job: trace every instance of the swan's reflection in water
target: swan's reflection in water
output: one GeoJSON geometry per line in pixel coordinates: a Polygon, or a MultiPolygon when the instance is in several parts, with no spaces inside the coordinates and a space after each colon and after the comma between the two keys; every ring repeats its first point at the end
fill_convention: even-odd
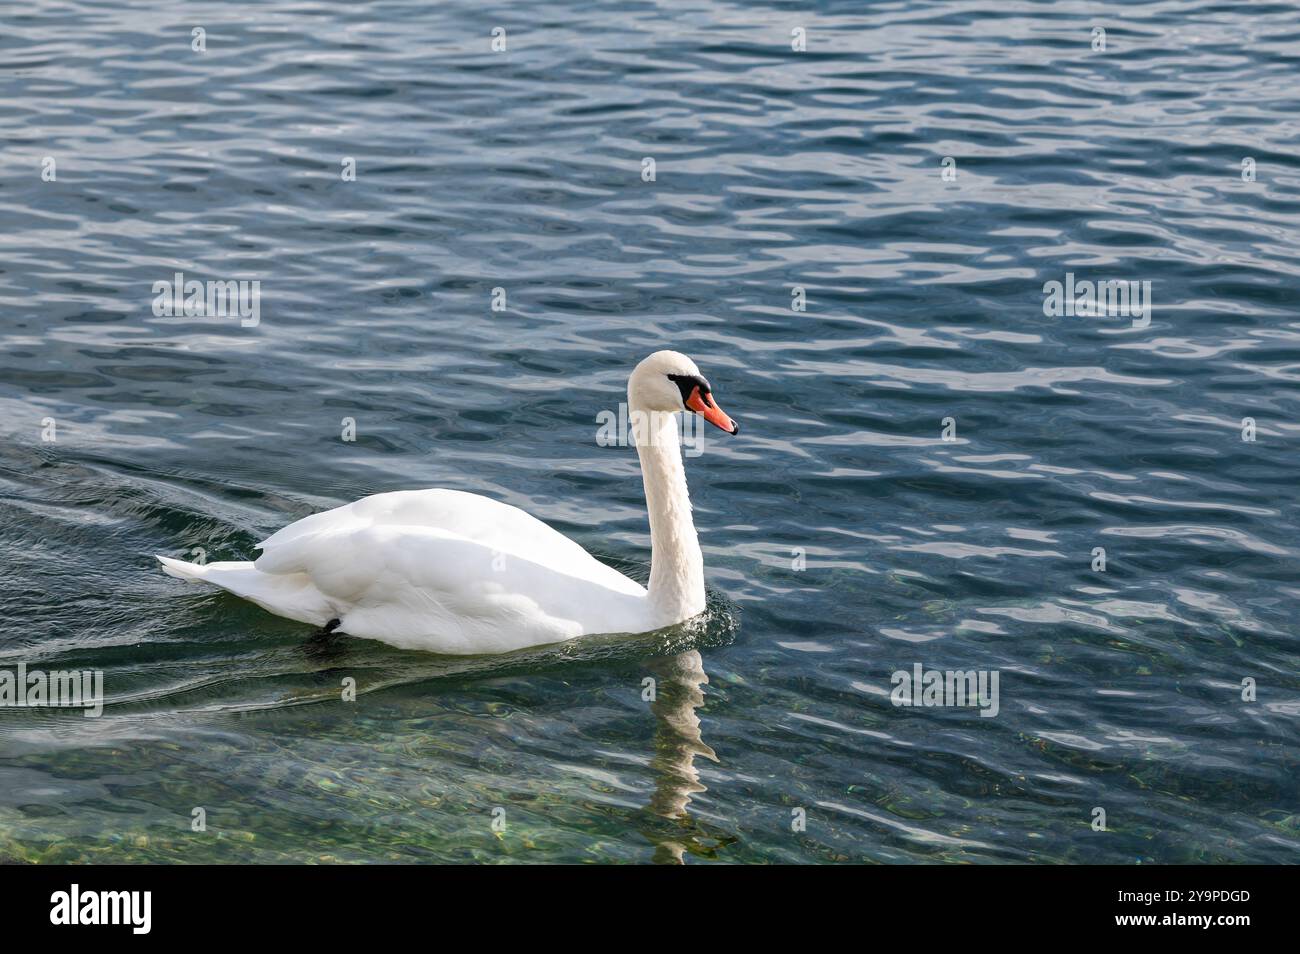
{"type": "MultiPolygon", "coordinates": [[[[693,797],[707,791],[696,765],[697,756],[719,762],[713,748],[703,741],[697,709],[705,702],[704,686],[709,682],[700,652],[692,649],[669,656],[656,655],[642,663],[643,670],[655,679],[655,694],[649,706],[654,718],[653,751],[649,763],[654,776],[654,792],[634,823],[654,846],[653,860],[658,863],[683,864],[687,853],[703,859],[717,858],[721,849],[736,842],[737,838],[695,818],[689,811],[693,797]]],[[[522,656],[516,654],[512,666],[492,657],[434,657],[420,670],[414,670],[405,657],[388,672],[372,666],[368,692],[421,680],[494,675],[515,670],[522,656]]],[[[356,673],[356,666],[344,665],[360,650],[352,638],[334,633],[315,637],[293,648],[313,664],[313,676],[331,700],[337,698],[338,676],[356,673]]],[[[546,661],[571,661],[549,646],[543,651],[527,657],[534,667],[546,661]]],[[[305,698],[323,698],[319,689],[306,694],[305,698]]]]}
{"type": "Polygon", "coordinates": [[[708,857],[714,855],[719,847],[735,839],[704,834],[687,810],[694,795],[707,791],[701,781],[694,761],[699,755],[718,763],[718,758],[712,748],[703,741],[697,709],[704,701],[703,687],[708,681],[699,651],[689,650],[670,657],[659,657],[647,662],[647,668],[656,682],[655,695],[650,707],[655,719],[651,765],[655,775],[655,790],[647,807],[653,819],[642,831],[656,846],[653,858],[656,863],[682,864],[686,851],[708,857]]]}

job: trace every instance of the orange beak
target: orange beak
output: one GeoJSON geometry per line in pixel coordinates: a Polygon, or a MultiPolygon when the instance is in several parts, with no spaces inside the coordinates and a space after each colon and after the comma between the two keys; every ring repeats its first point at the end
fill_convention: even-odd
{"type": "Polygon", "coordinates": [[[686,406],[697,413],[701,414],[705,419],[717,427],[733,435],[738,433],[739,427],[714,401],[711,392],[702,392],[697,385],[686,402],[686,406]]]}

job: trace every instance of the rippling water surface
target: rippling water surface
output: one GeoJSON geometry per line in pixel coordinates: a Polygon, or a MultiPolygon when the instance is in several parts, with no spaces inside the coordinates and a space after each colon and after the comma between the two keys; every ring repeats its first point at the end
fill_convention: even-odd
{"type": "Polygon", "coordinates": [[[1297,383],[1300,372],[1300,15],[1291,3],[818,3],[630,2],[142,3],[9,5],[0,30],[0,527],[1,666],[104,671],[104,716],[46,709],[0,709],[0,860],[99,861],[1279,862],[1300,847],[1297,801],[1297,383]],[[596,442],[596,414],[618,406],[630,366],[663,346],[694,355],[744,430],[686,460],[711,588],[707,617],[666,634],[585,642],[492,658],[443,658],[341,637],[326,640],[231,597],[163,577],[152,553],[247,559],[257,541],[292,519],[374,492],[434,485],[474,491],[524,507],[642,580],[650,547],[635,453],[596,442]],[[154,317],[152,286],[180,271],[188,278],[261,281],[260,323],[154,317]],[[891,673],[918,665],[1000,673],[1000,712],[893,706],[891,673]],[[1150,318],[1045,316],[1044,285],[1067,277],[1152,283],[1150,318]]]}

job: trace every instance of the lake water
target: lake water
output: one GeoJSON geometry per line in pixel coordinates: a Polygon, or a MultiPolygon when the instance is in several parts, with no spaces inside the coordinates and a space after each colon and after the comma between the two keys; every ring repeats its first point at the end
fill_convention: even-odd
{"type": "Polygon", "coordinates": [[[103,716],[48,708],[0,708],[0,861],[1284,862],[1298,849],[1297,456],[1300,358],[1300,22],[1290,4],[612,2],[108,4],[74,2],[10,6],[0,31],[0,668],[103,672],[103,716]],[[635,452],[598,442],[597,414],[617,409],[635,361],[665,346],[692,354],[743,431],[686,460],[711,593],[707,617],[668,633],[582,642],[499,657],[443,658],[310,631],[229,596],[163,577],[152,554],[246,560],[263,537],[291,520],[377,491],[425,487],[469,489],[526,508],[630,575],[645,579],[650,546],[635,452]],[[256,320],[155,316],[154,286],[184,279],[261,282],[256,320]],[[894,705],[894,675],[917,667],[997,674],[998,709],[894,705]],[[1106,314],[1053,314],[1049,283],[1121,282],[1106,314]]]}

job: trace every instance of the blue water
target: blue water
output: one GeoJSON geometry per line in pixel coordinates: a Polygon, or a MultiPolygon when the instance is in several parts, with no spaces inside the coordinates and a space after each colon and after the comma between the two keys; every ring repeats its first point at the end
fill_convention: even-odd
{"type": "Polygon", "coordinates": [[[51,708],[0,708],[0,861],[1283,862],[1300,847],[1297,783],[1297,416],[1300,374],[1300,18],[1291,3],[831,3],[617,2],[100,4],[76,1],[7,7],[0,32],[0,668],[103,671],[106,705],[100,719],[51,708]],[[441,485],[524,506],[629,575],[645,579],[650,547],[635,453],[597,442],[597,414],[617,407],[634,362],[665,346],[692,354],[743,431],[686,460],[711,593],[705,618],[670,632],[478,658],[433,657],[339,636],[325,640],[240,600],[163,577],[151,554],[246,560],[259,540],[291,520],[378,491],[441,485]],[[260,321],[155,317],[153,285],[174,276],[261,282],[260,321]],[[894,706],[891,674],[914,667],[997,672],[999,709],[894,706]],[[1047,316],[1044,283],[1075,280],[1151,283],[1147,316],[1047,316]]]}

